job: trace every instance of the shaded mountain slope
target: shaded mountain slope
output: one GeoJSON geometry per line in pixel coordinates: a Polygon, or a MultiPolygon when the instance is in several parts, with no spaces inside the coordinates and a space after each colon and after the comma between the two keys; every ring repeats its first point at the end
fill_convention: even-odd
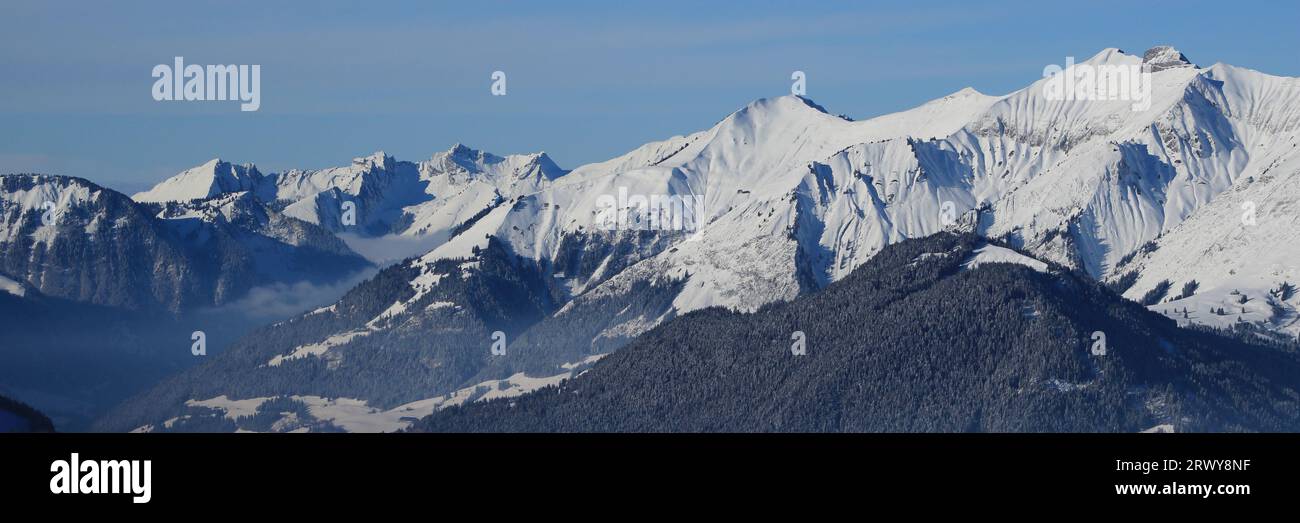
{"type": "Polygon", "coordinates": [[[445,431],[1074,431],[1133,432],[1170,424],[1178,431],[1300,430],[1300,360],[1286,348],[1254,345],[1212,333],[1178,328],[1172,321],[1122,299],[1080,274],[1052,265],[1045,273],[1005,257],[978,264],[986,247],[976,237],[942,234],[890,246],[843,280],[819,293],[745,314],[710,307],[655,328],[579,377],[525,396],[445,409],[422,420],[416,430],[445,431]],[[799,330],[806,336],[806,355],[792,355],[792,335],[799,330]],[[1106,355],[1092,355],[1094,331],[1106,334],[1106,355]]]}
{"type": "Polygon", "coordinates": [[[40,412],[25,404],[0,395],[0,433],[11,432],[54,432],[53,425],[49,418],[40,412]]]}

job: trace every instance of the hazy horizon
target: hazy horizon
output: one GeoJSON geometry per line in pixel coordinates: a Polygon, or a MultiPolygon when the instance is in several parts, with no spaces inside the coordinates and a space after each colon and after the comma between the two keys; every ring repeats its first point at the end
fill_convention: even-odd
{"type": "Polygon", "coordinates": [[[1300,5],[1268,5],[1265,18],[1247,2],[1207,23],[1198,2],[1169,7],[1105,2],[1074,10],[1028,2],[996,10],[959,2],[940,2],[926,9],[910,6],[817,6],[772,2],[753,3],[741,13],[730,7],[668,2],[656,10],[594,2],[563,2],[537,6],[486,2],[472,6],[327,2],[309,13],[295,7],[233,2],[169,5],[163,10],[146,3],[90,6],[16,2],[0,23],[0,66],[10,73],[0,77],[0,112],[8,123],[0,137],[0,172],[44,172],[82,177],[130,193],[215,157],[238,163],[255,163],[265,172],[344,165],[352,158],[382,150],[404,160],[421,160],[458,142],[499,155],[547,151],[564,169],[608,159],[648,142],[700,130],[755,99],[788,93],[793,70],[807,73],[808,96],[832,112],[862,119],[906,109],[968,86],[991,95],[1014,91],[1041,77],[1042,68],[1071,56],[1081,60],[1111,46],[1137,55],[1153,45],[1174,45],[1200,66],[1223,62],[1276,75],[1300,76],[1300,65],[1291,53],[1300,40],[1288,24],[1300,14],[1300,5]],[[243,112],[229,102],[171,103],[152,100],[150,68],[180,55],[191,64],[261,64],[262,105],[258,112],[243,112]],[[508,96],[490,96],[491,74],[498,69],[508,74],[508,96]],[[1003,26],[1014,8],[1017,24],[1003,26]]]}

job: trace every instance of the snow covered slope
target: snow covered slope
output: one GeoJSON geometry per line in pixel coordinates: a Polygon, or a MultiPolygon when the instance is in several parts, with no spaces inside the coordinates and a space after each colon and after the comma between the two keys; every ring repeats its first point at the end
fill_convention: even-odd
{"type": "Polygon", "coordinates": [[[446,240],[453,229],[511,196],[537,191],[565,173],[544,153],[500,157],[458,144],[421,162],[399,161],[381,151],[354,159],[348,166],[315,170],[295,170],[263,176],[253,167],[236,167],[218,160],[185,171],[134,197],[140,202],[181,202],[246,191],[261,202],[283,210],[283,214],[353,237],[367,238],[393,236],[430,238],[427,242],[411,243],[422,251],[446,240]]]}
{"type": "Polygon", "coordinates": [[[364,269],[368,264],[339,238],[318,226],[277,211],[258,201],[250,191],[223,193],[210,199],[155,204],[159,210],[156,216],[192,250],[238,259],[235,263],[246,267],[259,283],[327,282],[364,269]]]}
{"type": "MultiPolygon", "coordinates": [[[[1197,68],[1175,49],[1161,47],[1139,57],[1108,48],[1075,68],[1149,68],[1149,107],[1137,109],[1133,100],[1062,99],[1048,95],[1049,77],[1000,98],[966,89],[908,111],[854,123],[832,116],[810,101],[792,96],[762,100],[746,106],[708,130],[646,145],[616,159],[578,168],[554,184],[479,223],[471,239],[489,234],[505,239],[516,252],[544,264],[562,265],[573,242],[591,246],[602,197],[619,194],[701,197],[704,202],[700,231],[614,231],[605,237],[636,239],[643,251],[617,276],[604,269],[614,259],[597,260],[595,272],[562,271],[575,295],[595,291],[607,280],[615,293],[633,280],[688,279],[673,309],[674,315],[714,304],[746,311],[838,280],[888,244],[954,227],[973,229],[1103,279],[1114,276],[1117,264],[1151,241],[1176,229],[1217,197],[1283,157],[1290,157],[1298,103],[1295,81],[1224,66],[1197,68]]],[[[427,258],[464,254],[463,249],[434,250],[427,258]]]]}
{"type": "Polygon", "coordinates": [[[976,268],[982,265],[997,263],[1006,263],[1023,265],[1031,268],[1039,272],[1048,272],[1047,264],[1007,248],[994,245],[984,245],[974,250],[970,258],[962,263],[962,267],[967,270],[976,268]]]}
{"type": "Polygon", "coordinates": [[[1127,286],[1126,296],[1139,300],[1167,282],[1168,292],[1152,297],[1152,308],[1181,321],[1227,327],[1240,322],[1256,324],[1295,336],[1300,330],[1294,286],[1300,282],[1300,250],[1295,237],[1300,228],[1300,107],[1300,81],[1218,64],[1205,72],[1205,79],[1216,88],[1220,110],[1234,117],[1226,120],[1242,148],[1251,152],[1232,185],[1181,223],[1133,254],[1110,278],[1127,286]],[[1194,285],[1187,296],[1181,290],[1190,283],[1194,285]]]}
{"type": "MultiPolygon", "coordinates": [[[[896,123],[932,111],[942,100],[899,114],[838,127],[810,112],[778,115],[785,133],[807,132],[763,142],[764,120],[750,116],[765,103],[748,107],[699,137],[659,166],[675,166],[707,194],[708,224],[700,234],[633,268],[648,278],[668,274],[689,279],[675,313],[715,304],[747,310],[841,278],[889,243],[954,227],[972,226],[986,236],[1004,238],[1040,256],[1106,279],[1117,274],[1116,266],[1153,240],[1173,233],[1213,244],[1223,237],[1187,220],[1215,204],[1240,216],[1239,204],[1220,199],[1272,172],[1276,184],[1296,187],[1296,114],[1300,104],[1297,81],[1222,65],[1200,69],[1173,50],[1160,48],[1147,56],[1152,62],[1150,108],[1135,111],[1130,101],[1052,100],[1044,94],[1045,79],[1002,98],[983,97],[954,111],[967,121],[945,136],[942,129],[900,126],[901,138],[887,136],[896,123]],[[858,142],[826,156],[842,136],[858,142]]],[[[1241,272],[1270,276],[1254,288],[1274,289],[1296,270],[1296,243],[1282,240],[1296,213],[1284,207],[1259,210],[1275,216],[1229,257],[1241,272]],[[1273,247],[1265,267],[1243,266],[1250,251],[1273,247]]],[[[1129,295],[1140,294],[1181,266],[1224,271],[1224,259],[1211,263],[1174,251],[1167,262],[1144,264],[1144,277],[1129,295]]],[[[1144,59],[1109,48],[1079,65],[1097,67],[1140,66],[1144,59]]],[[[538,256],[539,251],[503,229],[520,251],[538,256]]],[[[1291,313],[1281,310],[1271,325],[1285,324],[1291,313]]],[[[1260,187],[1259,202],[1279,189],[1260,187]]],[[[1231,225],[1240,220],[1206,219],[1231,225]]]]}
{"type": "Polygon", "coordinates": [[[26,293],[26,286],[20,282],[0,274],[0,292],[4,292],[19,297],[23,297],[26,293]]]}
{"type": "Polygon", "coordinates": [[[237,166],[218,159],[212,159],[204,164],[187,170],[162,182],[151,189],[134,195],[132,199],[142,202],[186,201],[209,198],[226,193],[252,190],[262,182],[264,176],[252,165],[237,166]]]}
{"type": "MultiPolygon", "coordinates": [[[[278,283],[335,281],[369,266],[336,237],[314,225],[286,217],[255,201],[247,192],[224,193],[214,198],[146,205],[82,179],[47,175],[4,175],[0,177],[0,272],[46,295],[78,301],[137,309],[160,309],[175,312],[228,303],[256,286],[278,283]]],[[[183,176],[193,178],[194,169],[183,176]]]]}
{"type": "MultiPolygon", "coordinates": [[[[746,312],[815,291],[843,278],[890,244],[947,230],[971,231],[1000,240],[1036,258],[1083,271],[1138,300],[1152,294],[1152,308],[1181,320],[1224,326],[1246,322],[1291,335],[1297,331],[1296,199],[1300,197],[1300,81],[1224,65],[1199,68],[1174,48],[1158,47],[1139,56],[1108,48],[1068,70],[1146,70],[1149,90],[1142,100],[1063,97],[1052,91],[1054,78],[1043,78],[1005,96],[987,96],[967,88],[915,108],[862,121],[838,118],[804,97],[788,96],[753,101],[705,130],[641,146],[617,158],[564,171],[543,154],[500,157],[458,146],[418,163],[400,162],[380,152],[341,168],[267,175],[250,193],[260,200],[341,235],[374,240],[420,238],[418,256],[387,271],[373,311],[284,347],[260,347],[261,363],[344,337],[349,347],[378,347],[395,338],[412,343],[456,309],[430,308],[444,301],[466,305],[456,286],[483,286],[504,274],[476,268],[488,261],[536,279],[511,291],[557,305],[537,308],[549,315],[529,328],[517,326],[533,351],[551,351],[529,376],[558,376],[557,365],[612,350],[628,339],[681,314],[715,305],[746,312]],[[652,201],[682,202],[687,220],[652,223],[675,214],[645,208],[652,201]],[[357,226],[339,220],[345,202],[357,204],[357,226]],[[1242,226],[1243,203],[1254,202],[1254,225],[1242,226]],[[610,228],[610,215],[628,217],[610,228]]],[[[426,390],[402,392],[404,400],[435,397],[481,381],[506,379],[519,369],[478,361],[426,390]]],[[[1033,262],[993,250],[970,262],[1033,262]]],[[[489,332],[503,317],[474,319],[475,328],[489,332]]],[[[394,407],[356,390],[342,396],[394,407]]],[[[215,385],[188,399],[200,400],[226,392],[215,385]]],[[[318,360],[305,350],[302,356],[270,370],[318,360]]],[[[321,354],[357,353],[330,345],[321,354]]]]}

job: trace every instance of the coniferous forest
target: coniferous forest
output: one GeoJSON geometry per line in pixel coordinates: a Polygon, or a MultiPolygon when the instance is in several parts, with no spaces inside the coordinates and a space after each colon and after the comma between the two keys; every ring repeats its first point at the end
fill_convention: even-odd
{"type": "Polygon", "coordinates": [[[1300,362],[1294,346],[1267,343],[1249,333],[1184,329],[1082,276],[1054,265],[1046,274],[1018,264],[963,265],[984,239],[945,233],[890,246],[849,276],[820,292],[746,314],[715,308],[695,312],[657,327],[579,376],[531,395],[450,408],[423,419],[414,431],[838,431],[960,432],[964,431],[1137,432],[1171,424],[1192,431],[1300,431],[1300,362]],[[804,355],[794,355],[798,331],[805,337],[804,355]]]}

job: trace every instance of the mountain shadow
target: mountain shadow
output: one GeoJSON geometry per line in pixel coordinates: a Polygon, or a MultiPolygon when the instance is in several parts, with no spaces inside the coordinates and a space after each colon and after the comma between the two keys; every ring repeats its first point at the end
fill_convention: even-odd
{"type": "Polygon", "coordinates": [[[713,308],[687,314],[654,328],[578,377],[524,396],[447,408],[422,419],[411,430],[451,432],[752,432],[1136,432],[1151,429],[1185,431],[1300,431],[1300,361],[1293,347],[1265,345],[1226,333],[1179,328],[1173,321],[1118,296],[1081,273],[1033,260],[974,236],[942,233],[889,246],[848,276],[820,292],[746,314],[713,308]]]}

